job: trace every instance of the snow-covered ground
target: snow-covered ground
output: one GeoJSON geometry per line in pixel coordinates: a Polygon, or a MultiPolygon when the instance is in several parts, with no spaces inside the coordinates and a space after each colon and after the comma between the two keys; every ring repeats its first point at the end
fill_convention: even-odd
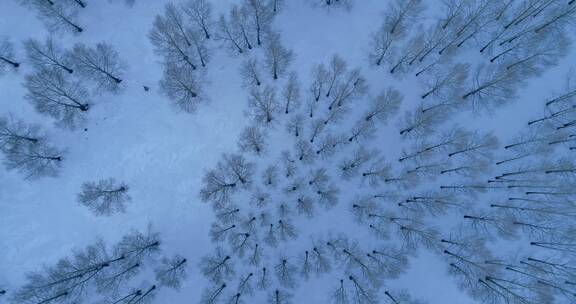
{"type": "MultiPolygon", "coordinates": [[[[86,130],[69,131],[56,128],[50,119],[38,114],[24,98],[23,76],[31,71],[25,62],[17,72],[10,72],[0,77],[0,115],[12,113],[21,118],[44,126],[52,143],[57,146],[66,148],[63,167],[58,177],[27,181],[15,172],[9,172],[0,166],[0,287],[13,291],[24,283],[26,273],[68,255],[75,248],[83,248],[101,238],[112,244],[132,229],[143,230],[149,222],[162,234],[164,252],[181,254],[190,260],[189,275],[179,292],[165,289],[156,297],[155,303],[196,303],[207,281],[197,268],[197,262],[213,248],[209,238],[209,229],[214,217],[209,205],[201,202],[198,196],[205,170],[212,168],[224,153],[237,151],[237,137],[248,122],[245,116],[247,101],[238,70],[242,59],[230,56],[227,51],[217,50],[208,67],[209,84],[206,91],[210,104],[200,106],[194,115],[176,111],[165,97],[158,93],[158,81],[162,74],[162,68],[147,36],[156,15],[162,11],[166,1],[137,1],[132,8],[102,0],[93,0],[79,18],[86,31],[78,36],[65,35],[57,38],[66,48],[80,41],[90,45],[100,41],[111,43],[127,63],[128,69],[125,75],[125,90],[116,95],[104,94],[93,98],[95,105],[87,120],[86,130]],[[97,217],[75,202],[82,182],[112,177],[130,184],[131,201],[126,212],[108,217],[97,217]],[[142,85],[151,86],[151,92],[144,92],[142,85]]],[[[334,54],[338,54],[352,66],[360,67],[369,84],[371,97],[387,86],[394,86],[405,94],[402,110],[414,107],[419,101],[419,84],[413,81],[392,79],[384,69],[378,69],[368,64],[367,53],[371,33],[379,26],[382,13],[388,1],[372,0],[358,0],[351,11],[314,9],[304,0],[288,0],[285,7],[274,21],[273,27],[281,32],[284,45],[294,51],[295,57],[290,69],[298,72],[306,89],[310,70],[315,63],[327,61],[334,54]]],[[[530,117],[540,112],[543,100],[562,87],[563,77],[575,63],[576,54],[572,52],[556,67],[551,69],[520,90],[518,101],[488,115],[476,116],[467,113],[458,118],[469,127],[495,131],[501,139],[511,138],[530,117]]],[[[434,303],[475,303],[447,277],[445,265],[435,256],[422,252],[419,257],[412,260],[410,268],[400,279],[390,282],[391,286],[409,289],[413,296],[434,303]]],[[[17,58],[24,59],[25,54],[20,42],[28,38],[44,39],[48,34],[35,14],[12,0],[2,0],[0,4],[0,36],[7,35],[17,46],[17,58]]],[[[304,284],[295,291],[294,303],[324,303],[328,291],[318,278],[304,284]]],[[[214,0],[216,15],[229,9],[234,0],[214,0]]],[[[399,155],[400,144],[393,141],[385,144],[385,151],[394,157],[399,155]]],[[[324,223],[338,225],[333,214],[316,217],[313,224],[324,223]]],[[[396,133],[396,119],[392,119],[385,132],[396,133]]],[[[282,142],[282,137],[272,140],[282,142]]]]}

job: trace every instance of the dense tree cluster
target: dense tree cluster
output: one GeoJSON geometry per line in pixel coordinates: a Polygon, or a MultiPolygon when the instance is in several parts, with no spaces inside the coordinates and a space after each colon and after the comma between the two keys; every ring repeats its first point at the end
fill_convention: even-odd
{"type": "Polygon", "coordinates": [[[383,23],[373,36],[369,57],[371,62],[377,66],[387,65],[392,75],[412,73],[423,79],[427,91],[422,94],[422,109],[416,110],[427,114],[412,113],[409,119],[419,124],[421,129],[427,129],[437,124],[453,112],[461,109],[482,110],[492,110],[512,100],[525,81],[540,74],[549,67],[556,64],[566,53],[569,43],[568,37],[571,29],[565,25],[573,23],[576,10],[573,4],[562,1],[498,1],[482,0],[478,1],[458,0],[443,1],[442,16],[431,24],[424,26],[418,20],[424,18],[426,10],[423,0],[392,1],[386,11],[383,23]],[[469,50],[479,52],[481,56],[475,66],[458,62],[465,56],[470,57],[469,50]]]}
{"type": "Polygon", "coordinates": [[[126,235],[114,246],[107,246],[104,242],[100,241],[81,250],[75,251],[72,256],[63,258],[54,264],[28,274],[26,284],[11,295],[13,303],[80,303],[90,300],[94,300],[94,295],[99,295],[96,303],[150,303],[161,287],[178,288],[187,275],[187,260],[180,256],[158,258],[161,252],[161,243],[159,234],[149,228],[145,233],[134,231],[126,235]],[[150,270],[152,267],[157,282],[153,284],[144,282],[133,287],[132,282],[136,280],[139,274],[150,270]]]}
{"type": "MultiPolygon", "coordinates": [[[[93,47],[77,42],[72,49],[65,50],[52,38],[48,38],[43,42],[30,38],[23,43],[26,55],[26,63],[32,68],[32,72],[24,77],[24,86],[27,92],[24,96],[39,113],[55,120],[57,126],[72,130],[82,127],[93,104],[92,97],[104,91],[116,93],[122,89],[122,77],[126,67],[113,46],[104,42],[98,43],[93,47]],[[90,92],[88,85],[94,84],[94,93],[90,92]]],[[[25,123],[11,115],[0,118],[0,139],[6,169],[19,171],[27,178],[35,178],[45,176],[56,176],[63,160],[63,151],[50,145],[38,126],[25,123]]],[[[3,39],[0,43],[0,74],[8,67],[15,69],[21,65],[14,58],[14,48],[8,39],[3,39]]]]}
{"type": "Polygon", "coordinates": [[[115,93],[122,89],[122,76],[125,69],[125,65],[111,44],[100,42],[93,47],[80,43],[75,44],[71,50],[62,50],[53,39],[48,38],[44,43],[31,39],[27,40],[24,44],[28,60],[34,69],[33,73],[26,76],[24,85],[28,92],[26,97],[39,113],[52,117],[58,126],[70,129],[79,128],[83,123],[92,105],[91,94],[86,84],[91,83],[95,85],[94,90],[95,94],[105,91],[115,93]]]}
{"type": "Polygon", "coordinates": [[[160,84],[160,89],[178,109],[191,113],[195,111],[199,105],[208,101],[204,91],[206,80],[206,68],[213,56],[213,50],[222,47],[229,50],[231,55],[245,54],[256,48],[264,47],[265,59],[263,64],[254,58],[248,59],[243,65],[242,70],[246,83],[260,83],[264,73],[261,69],[266,68],[268,74],[276,79],[285,75],[286,69],[293,57],[293,53],[282,44],[279,34],[271,30],[271,22],[282,7],[284,2],[279,0],[245,0],[233,5],[228,14],[223,14],[216,18],[213,14],[212,4],[205,0],[191,0],[177,4],[170,2],[165,7],[164,13],[156,17],[149,37],[157,54],[161,56],[164,67],[164,74],[160,84]]]}
{"type": "Polygon", "coordinates": [[[195,111],[198,105],[207,101],[203,91],[205,77],[203,70],[211,59],[211,47],[209,42],[213,28],[212,4],[205,0],[190,0],[178,5],[171,2],[166,5],[163,15],[157,15],[152,28],[148,36],[155,48],[155,52],[163,58],[164,74],[160,84],[161,91],[172,100],[173,104],[181,110],[191,113],[195,111]]]}
{"type": "MultiPolygon", "coordinates": [[[[215,168],[206,172],[201,196],[203,200],[213,204],[217,219],[210,232],[211,239],[218,245],[213,254],[205,257],[200,264],[203,274],[214,284],[204,292],[201,303],[219,303],[223,301],[249,301],[255,290],[263,290],[269,303],[291,303],[291,290],[313,275],[321,276],[338,270],[343,276],[335,285],[333,296],[335,303],[377,303],[376,292],[386,279],[396,277],[407,268],[407,250],[391,243],[372,248],[366,248],[347,233],[319,236],[301,251],[287,250],[294,241],[299,240],[302,222],[335,207],[340,199],[342,180],[361,179],[374,187],[387,182],[394,177],[381,152],[366,144],[374,138],[377,128],[383,125],[399,111],[403,96],[398,90],[387,88],[376,96],[370,97],[369,107],[362,113],[355,113],[354,104],[367,97],[367,84],[359,69],[351,68],[340,56],[335,56],[327,63],[321,63],[312,70],[312,82],[307,91],[302,90],[302,84],[295,73],[284,79],[261,77],[254,70],[258,62],[250,58],[243,66],[241,72],[245,76],[249,103],[248,115],[254,123],[244,130],[239,140],[239,149],[243,154],[226,154],[215,168]],[[278,134],[290,140],[270,146],[270,134],[278,134]],[[342,130],[341,125],[349,126],[349,131],[342,130]]],[[[404,291],[389,290],[390,299],[407,297],[404,291]]]]}
{"type": "MultiPolygon", "coordinates": [[[[571,303],[574,299],[573,207],[576,169],[570,155],[576,148],[573,134],[575,93],[573,87],[546,102],[546,113],[530,122],[514,143],[504,143],[493,133],[447,123],[464,111],[491,111],[512,101],[524,82],[543,73],[566,54],[569,33],[576,11],[571,1],[445,1],[443,15],[433,23],[421,22],[427,12],[423,0],[391,1],[380,28],[374,33],[369,58],[371,64],[382,66],[394,77],[412,77],[421,83],[420,105],[405,112],[396,123],[399,137],[386,137],[385,125],[399,114],[404,94],[392,86],[372,95],[363,74],[337,55],[313,67],[306,87],[295,73],[284,79],[275,76],[269,48],[264,63],[256,57],[246,59],[240,69],[248,100],[246,115],[253,120],[239,137],[239,153],[225,155],[215,168],[206,172],[201,197],[212,204],[216,217],[210,233],[216,249],[199,263],[204,275],[211,283],[202,296],[202,303],[240,302],[262,297],[270,303],[292,303],[294,291],[313,275],[337,277],[331,295],[332,303],[422,303],[404,290],[389,289],[386,282],[403,274],[411,257],[421,250],[428,250],[444,261],[449,275],[473,298],[482,303],[571,303]],[[354,222],[372,236],[368,239],[356,239],[357,233],[345,228],[325,228],[310,219],[342,204],[346,205],[354,222]],[[384,141],[399,142],[402,151],[395,160],[385,153],[384,141]],[[494,247],[504,238],[517,253],[512,256],[494,247]],[[469,50],[476,50],[478,60],[468,60],[469,50]],[[314,230],[310,245],[302,245],[314,230]],[[231,157],[241,160],[231,164],[231,157]]],[[[241,53],[253,46],[238,40],[230,46],[241,53]]]]}

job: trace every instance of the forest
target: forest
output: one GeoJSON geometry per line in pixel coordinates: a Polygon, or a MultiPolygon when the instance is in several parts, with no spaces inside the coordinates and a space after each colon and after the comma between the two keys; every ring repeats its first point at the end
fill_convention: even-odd
{"type": "Polygon", "coordinates": [[[576,304],[576,48],[576,0],[141,0],[4,0],[0,8],[0,304],[138,304],[171,303],[224,304],[266,303],[403,304],[449,303],[508,304],[576,304]]]}

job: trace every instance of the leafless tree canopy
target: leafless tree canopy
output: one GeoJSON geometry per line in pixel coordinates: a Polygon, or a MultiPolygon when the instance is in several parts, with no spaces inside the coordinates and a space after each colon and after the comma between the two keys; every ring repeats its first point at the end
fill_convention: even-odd
{"type": "Polygon", "coordinates": [[[32,39],[26,40],[24,44],[26,51],[28,61],[38,69],[46,69],[59,68],[71,74],[74,72],[69,61],[65,56],[63,51],[52,38],[48,38],[44,44],[36,40],[32,39]]]}
{"type": "Polygon", "coordinates": [[[110,178],[97,181],[98,182],[87,182],[82,185],[82,189],[77,198],[79,204],[86,206],[96,215],[103,216],[108,216],[118,212],[125,212],[125,204],[131,200],[130,196],[128,194],[129,187],[125,184],[121,182],[117,182],[114,178],[110,178]]]}
{"type": "Polygon", "coordinates": [[[197,74],[192,70],[185,66],[179,66],[174,64],[170,64],[165,67],[164,73],[164,77],[160,82],[160,89],[162,93],[169,97],[175,107],[185,112],[192,113],[197,109],[198,105],[206,102],[207,101],[203,91],[202,76],[197,74]]]}
{"type": "Polygon", "coordinates": [[[35,108],[40,113],[51,117],[55,119],[58,125],[67,128],[73,129],[80,126],[85,118],[84,115],[90,109],[91,101],[87,90],[80,81],[71,81],[64,73],[61,69],[50,68],[52,69],[43,69],[31,75],[26,76],[24,85],[28,91],[25,97],[35,108]]]}
{"type": "Polygon", "coordinates": [[[68,54],[75,70],[79,75],[96,83],[99,89],[114,92],[120,91],[122,79],[125,68],[124,64],[113,46],[104,42],[96,44],[93,48],[80,43],[75,45],[71,52],[68,54]]]}

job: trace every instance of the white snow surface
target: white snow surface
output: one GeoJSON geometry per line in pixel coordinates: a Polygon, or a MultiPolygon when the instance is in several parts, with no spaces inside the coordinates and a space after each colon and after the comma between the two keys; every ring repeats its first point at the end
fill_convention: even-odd
{"type": "MultiPolygon", "coordinates": [[[[26,181],[19,174],[0,168],[0,285],[12,291],[24,283],[26,273],[57,260],[100,239],[112,244],[132,229],[143,230],[149,222],[161,233],[164,254],[178,253],[190,260],[189,274],[180,291],[162,289],[153,303],[196,303],[207,281],[197,269],[197,262],[213,248],[208,233],[214,217],[209,205],[201,202],[198,196],[204,171],[215,165],[221,154],[236,151],[238,134],[248,123],[245,113],[247,101],[238,70],[242,60],[219,48],[207,68],[209,82],[206,92],[211,102],[200,106],[194,115],[176,111],[165,97],[158,93],[158,81],[162,74],[160,58],[154,54],[147,36],[156,14],[161,13],[167,0],[140,0],[132,8],[102,0],[92,0],[78,18],[86,30],[79,36],[65,35],[56,38],[67,47],[81,41],[91,46],[100,41],[111,43],[129,66],[125,76],[125,89],[117,95],[102,94],[93,98],[94,104],[84,130],[69,131],[56,128],[49,118],[39,115],[24,98],[23,77],[31,71],[25,62],[17,72],[10,72],[0,77],[0,115],[12,113],[28,122],[40,123],[48,132],[49,139],[56,147],[66,147],[64,166],[58,177],[26,181]],[[86,208],[75,203],[82,182],[111,177],[128,183],[132,200],[126,212],[107,217],[96,217],[86,208]],[[144,92],[142,85],[151,86],[151,92],[144,92]]],[[[283,44],[296,54],[290,69],[298,72],[304,90],[308,85],[309,71],[314,64],[327,61],[332,54],[340,54],[351,67],[359,66],[368,80],[372,97],[383,88],[393,85],[405,93],[403,109],[414,107],[419,101],[419,84],[411,80],[401,81],[390,78],[385,69],[372,68],[367,61],[367,51],[371,32],[379,26],[381,14],[389,1],[373,0],[358,0],[351,11],[312,8],[306,0],[287,0],[284,8],[274,21],[273,27],[281,32],[283,44]]],[[[563,77],[576,60],[572,51],[559,65],[520,89],[518,100],[490,115],[476,116],[465,114],[460,119],[469,127],[495,131],[501,139],[509,138],[523,126],[528,118],[539,113],[545,98],[562,87],[563,77]]],[[[410,270],[399,279],[386,283],[391,286],[408,289],[413,296],[434,303],[473,303],[446,274],[446,266],[436,257],[421,250],[420,256],[410,261],[410,270]]],[[[22,41],[31,37],[43,41],[48,34],[34,13],[12,0],[1,0],[0,5],[0,36],[8,35],[17,47],[17,58],[24,59],[22,41]]],[[[334,278],[329,275],[300,285],[295,291],[294,303],[324,303],[334,278]]],[[[313,224],[341,225],[338,217],[349,218],[347,208],[338,208],[340,213],[317,216],[313,224]]],[[[395,135],[383,148],[394,159],[401,147],[395,135]]],[[[217,14],[227,11],[235,0],[213,0],[217,14]]],[[[397,133],[394,118],[385,132],[397,133]]],[[[273,138],[270,143],[282,142],[283,138],[273,138]]],[[[263,297],[255,297],[254,304],[263,301],[263,297]]],[[[309,240],[303,235],[302,242],[309,240]]]]}

